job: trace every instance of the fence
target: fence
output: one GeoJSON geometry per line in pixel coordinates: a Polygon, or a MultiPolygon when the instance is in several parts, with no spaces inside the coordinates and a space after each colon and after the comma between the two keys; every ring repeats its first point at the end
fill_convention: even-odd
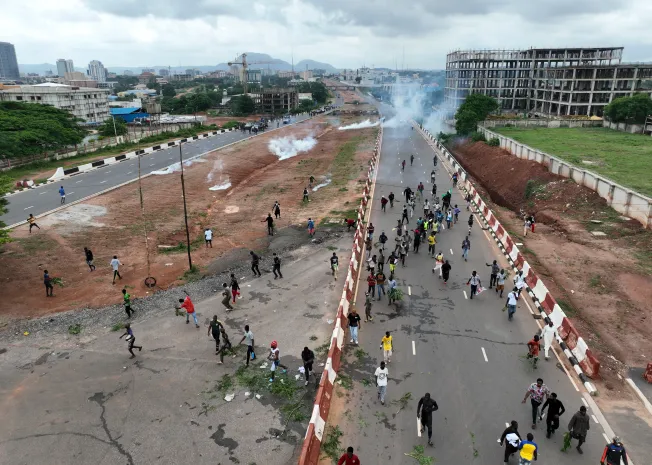
{"type": "Polygon", "coordinates": [[[547,167],[549,171],[563,177],[573,179],[577,184],[582,185],[598,193],[613,209],[622,214],[637,220],[646,228],[652,227],[652,199],[622,186],[608,179],[587,170],[582,169],[551,155],[532,148],[526,145],[487,129],[479,125],[477,129],[488,139],[495,138],[499,139],[501,147],[519,158],[534,161],[547,167]]]}
{"type": "Polygon", "coordinates": [[[333,389],[341,361],[341,354],[349,308],[355,298],[355,283],[362,258],[364,242],[364,229],[363,220],[365,216],[382,144],[382,127],[378,135],[367,175],[363,196],[358,211],[356,232],[354,236],[352,257],[348,266],[348,270],[340,303],[338,308],[324,372],[321,378],[314,404],[312,414],[304,440],[299,465],[316,465],[319,460],[320,450],[333,393],[333,389]]]}
{"type": "Polygon", "coordinates": [[[97,151],[103,148],[114,146],[121,143],[130,142],[134,143],[145,137],[161,134],[163,132],[174,132],[184,128],[189,128],[193,126],[193,123],[179,123],[155,127],[154,129],[144,126],[140,128],[136,127],[129,127],[129,131],[127,135],[93,140],[86,143],[67,147],[57,151],[52,151],[17,159],[5,158],[0,159],[0,171],[4,171],[9,169],[19,167],[37,161],[41,161],[60,160],[97,151]]]}
{"type": "Polygon", "coordinates": [[[527,127],[532,128],[536,127],[547,128],[564,128],[587,127],[603,127],[603,120],[573,119],[558,119],[530,118],[528,119],[489,119],[480,123],[480,125],[486,128],[499,127],[527,127]]]}
{"type": "Polygon", "coordinates": [[[611,129],[634,134],[642,134],[649,133],[652,137],[652,124],[648,123],[645,125],[639,124],[616,123],[605,120],[603,122],[603,126],[611,129]]]}

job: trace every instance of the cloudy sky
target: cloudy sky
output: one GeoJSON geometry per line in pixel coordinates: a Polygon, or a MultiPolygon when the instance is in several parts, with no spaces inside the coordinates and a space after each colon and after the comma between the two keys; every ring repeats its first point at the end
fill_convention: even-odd
{"type": "Polygon", "coordinates": [[[29,0],[17,2],[4,2],[0,13],[0,41],[14,42],[20,64],[54,63],[57,58],[72,58],[78,67],[84,67],[91,59],[99,59],[107,66],[196,65],[215,65],[245,51],[264,53],[289,61],[293,52],[295,61],[310,59],[329,63],[340,68],[353,68],[365,65],[400,67],[404,60],[406,67],[445,68],[445,54],[453,49],[476,48],[516,48],[562,46],[624,46],[626,61],[652,61],[652,0],[412,0],[408,2],[393,0],[262,0],[29,0]]]}

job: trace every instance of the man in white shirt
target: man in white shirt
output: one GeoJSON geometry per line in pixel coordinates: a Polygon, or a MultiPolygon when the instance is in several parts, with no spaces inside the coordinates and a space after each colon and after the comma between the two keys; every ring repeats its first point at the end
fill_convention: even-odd
{"type": "Polygon", "coordinates": [[[506,305],[508,312],[508,319],[511,321],[516,310],[517,303],[519,296],[518,291],[515,286],[512,291],[508,294],[507,298],[506,305]]]}
{"type": "Polygon", "coordinates": [[[385,403],[385,398],[387,386],[388,375],[388,371],[385,365],[384,361],[380,363],[380,367],[377,368],[375,372],[377,388],[378,390],[378,398],[383,406],[385,403]]]}
{"type": "Polygon", "coordinates": [[[206,247],[209,247],[209,245],[212,249],[212,237],[213,233],[211,229],[210,228],[206,228],[204,232],[205,238],[206,247]]]}
{"type": "Polygon", "coordinates": [[[117,277],[122,280],[120,273],[119,272],[119,266],[123,264],[118,260],[117,256],[114,255],[112,261],[111,259],[110,265],[112,266],[113,272],[113,283],[111,284],[115,284],[115,278],[117,277]]]}
{"type": "Polygon", "coordinates": [[[556,330],[551,320],[547,325],[543,327],[542,331],[541,336],[544,342],[544,349],[545,359],[549,361],[549,351],[552,344],[556,336],[556,330]]]}
{"type": "Polygon", "coordinates": [[[514,278],[514,283],[519,295],[519,297],[522,291],[522,290],[525,286],[525,280],[523,276],[523,271],[519,271],[517,275],[514,278]]]}

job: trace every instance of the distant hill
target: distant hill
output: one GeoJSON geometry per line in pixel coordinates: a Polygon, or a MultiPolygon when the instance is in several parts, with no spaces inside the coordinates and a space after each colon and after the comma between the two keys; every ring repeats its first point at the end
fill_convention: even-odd
{"type": "MultiPolygon", "coordinates": [[[[247,52],[247,60],[251,65],[252,69],[269,69],[277,71],[284,71],[292,69],[292,64],[263,53],[247,52]]],[[[197,69],[203,72],[209,72],[217,70],[229,70],[228,61],[213,65],[204,65],[196,66],[192,65],[180,66],[173,66],[169,67],[173,73],[183,73],[187,69],[197,69]]],[[[43,76],[49,70],[55,74],[57,73],[56,64],[43,63],[41,64],[19,64],[19,69],[21,73],[37,73],[43,76]]],[[[309,70],[318,69],[323,69],[329,72],[334,72],[338,69],[329,64],[307,59],[295,63],[294,68],[297,72],[304,71],[307,64],[309,70]]],[[[111,66],[107,67],[108,71],[121,74],[126,70],[133,72],[135,74],[140,74],[143,68],[153,68],[157,73],[159,69],[168,69],[167,65],[153,65],[149,66],[130,67],[126,66],[111,66]]],[[[86,69],[76,66],[75,71],[86,72],[86,69]]],[[[237,60],[234,56],[232,59],[237,60]]]]}

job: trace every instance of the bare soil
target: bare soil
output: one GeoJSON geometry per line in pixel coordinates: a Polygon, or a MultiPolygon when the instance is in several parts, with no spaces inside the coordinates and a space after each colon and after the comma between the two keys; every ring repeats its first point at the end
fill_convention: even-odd
{"type": "Polygon", "coordinates": [[[524,244],[522,251],[601,362],[602,388],[623,391],[620,376],[626,376],[627,366],[646,366],[652,357],[652,308],[649,304],[652,298],[652,233],[635,221],[623,217],[607,206],[605,201],[592,191],[547,171],[546,167],[533,162],[521,160],[501,149],[478,142],[453,146],[451,151],[474,179],[475,186],[485,190],[494,210],[511,235],[524,244]],[[521,211],[534,215],[537,221],[536,232],[523,237],[523,223],[521,211]],[[594,231],[604,232],[606,236],[593,236],[594,231]]]}
{"type": "MultiPolygon", "coordinates": [[[[7,245],[0,257],[0,289],[4,302],[0,318],[31,317],[83,307],[98,307],[121,301],[121,289],[125,286],[133,297],[142,297],[157,290],[145,288],[143,281],[147,275],[156,277],[159,290],[197,277],[195,273],[183,275],[188,268],[180,174],[170,174],[142,179],[144,217],[141,213],[138,183],[133,183],[39,220],[41,230],[30,235],[25,227],[16,228],[11,236],[16,240],[7,245]],[[61,278],[65,287],[55,287],[53,298],[45,298],[42,274],[47,268],[52,276],[61,278]],[[122,279],[112,286],[109,260],[116,254],[124,265],[121,269],[122,279]],[[89,247],[95,254],[96,271],[90,272],[84,261],[83,247],[89,247]],[[177,246],[172,253],[163,251],[158,245],[177,246]],[[149,247],[145,248],[145,228],[149,247]],[[150,270],[146,264],[149,250],[150,270]]],[[[266,217],[277,199],[281,204],[281,217],[274,224],[280,233],[285,227],[304,228],[309,217],[316,219],[319,239],[320,220],[341,219],[346,211],[356,208],[360,194],[360,182],[365,175],[374,144],[376,128],[354,131],[333,131],[329,117],[325,116],[271,133],[264,133],[248,141],[215,151],[184,169],[184,173],[193,264],[204,272],[218,266],[222,254],[242,249],[244,261],[248,259],[248,248],[264,252],[267,244],[266,217]],[[269,140],[283,136],[304,137],[308,135],[318,137],[318,144],[311,150],[282,161],[268,150],[269,140]],[[331,180],[330,184],[310,194],[310,203],[302,203],[302,191],[313,174],[319,183],[331,180]],[[202,232],[207,226],[213,229],[213,248],[205,248],[202,232]],[[209,191],[209,187],[228,182],[232,183],[228,190],[209,191]]]]}

